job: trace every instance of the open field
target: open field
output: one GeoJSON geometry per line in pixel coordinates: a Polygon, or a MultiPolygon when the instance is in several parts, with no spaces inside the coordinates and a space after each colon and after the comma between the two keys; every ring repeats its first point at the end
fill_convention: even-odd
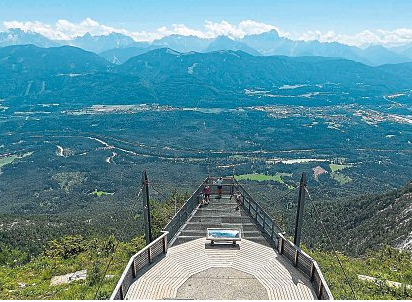
{"type": "Polygon", "coordinates": [[[352,165],[335,164],[329,164],[329,166],[331,170],[332,173],[338,171],[343,170],[343,169],[351,167],[352,165]]]}
{"type": "Polygon", "coordinates": [[[113,195],[115,193],[113,193],[102,191],[95,190],[95,192],[94,190],[91,194],[90,192],[90,195],[94,195],[98,197],[109,195],[113,195]]]}
{"type": "Polygon", "coordinates": [[[17,155],[11,155],[9,156],[8,156],[0,158],[0,170],[1,172],[1,167],[5,166],[5,165],[13,163],[18,157],[17,155]]]}
{"type": "Polygon", "coordinates": [[[259,181],[257,182],[268,181],[272,181],[277,182],[282,184],[286,184],[285,183],[282,178],[283,177],[290,177],[293,175],[289,173],[278,173],[274,175],[270,175],[260,174],[255,173],[253,174],[252,174],[235,175],[235,179],[239,181],[244,180],[259,181]]]}

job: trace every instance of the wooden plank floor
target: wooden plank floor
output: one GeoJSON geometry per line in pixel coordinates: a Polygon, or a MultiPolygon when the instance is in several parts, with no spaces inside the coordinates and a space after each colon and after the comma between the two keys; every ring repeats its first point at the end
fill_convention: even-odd
{"type": "Polygon", "coordinates": [[[133,283],[126,295],[126,299],[140,300],[145,299],[176,299],[178,288],[192,276],[211,268],[231,268],[254,276],[266,290],[270,300],[313,300],[316,296],[308,279],[284,258],[276,253],[272,248],[244,239],[239,244],[237,248],[228,245],[224,247],[217,245],[211,248],[204,237],[178,245],[170,247],[166,256],[133,283]]]}

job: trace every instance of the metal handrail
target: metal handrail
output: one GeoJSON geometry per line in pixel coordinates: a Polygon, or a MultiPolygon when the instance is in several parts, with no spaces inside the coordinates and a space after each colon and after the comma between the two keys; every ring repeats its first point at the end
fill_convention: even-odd
{"type": "Polygon", "coordinates": [[[172,241],[177,233],[186,222],[192,213],[196,208],[198,203],[197,199],[201,192],[203,192],[203,184],[206,183],[208,178],[206,178],[203,182],[193,193],[187,200],[179,210],[172,218],[169,222],[162,230],[169,232],[169,237],[168,242],[172,241]]]}
{"type": "Polygon", "coordinates": [[[140,270],[147,266],[151,264],[156,257],[162,254],[167,254],[168,243],[167,239],[168,235],[168,231],[162,231],[163,234],[156,239],[134,255],[130,259],[115,288],[109,300],[123,300],[126,295],[129,288],[132,282],[137,276],[138,270],[135,265],[136,259],[142,258],[142,262],[140,268],[140,270]],[[156,248],[158,249],[157,254],[152,252],[152,248],[156,248]],[[162,244],[161,249],[158,248],[159,244],[162,244]]]}
{"type": "Polygon", "coordinates": [[[264,233],[267,234],[270,239],[270,243],[276,248],[278,244],[278,238],[277,234],[283,232],[279,226],[274,220],[260,204],[256,201],[253,198],[249,193],[238,181],[234,180],[234,185],[236,190],[240,191],[242,197],[242,205],[245,210],[257,224],[261,226],[264,233]]]}
{"type": "Polygon", "coordinates": [[[253,198],[247,191],[235,178],[233,181],[234,185],[234,189],[239,190],[243,198],[242,203],[244,209],[255,222],[257,224],[261,227],[263,232],[267,234],[269,238],[267,238],[274,247],[278,249],[279,253],[285,256],[288,260],[311,280],[313,286],[318,299],[333,300],[333,297],[320,269],[316,261],[287,239],[282,235],[283,231],[260,204],[256,201],[253,198]],[[294,254],[286,254],[285,245],[290,249],[287,250],[292,250],[294,254]]]}
{"type": "Polygon", "coordinates": [[[279,241],[278,248],[278,253],[284,255],[292,262],[295,267],[296,267],[309,278],[313,286],[318,299],[327,300],[334,300],[333,296],[326,281],[323,276],[318,264],[315,260],[291,242],[285,238],[282,234],[278,234],[279,241]],[[285,250],[285,246],[293,250],[293,255],[285,255],[285,250]],[[310,267],[307,266],[310,264],[310,267]]]}

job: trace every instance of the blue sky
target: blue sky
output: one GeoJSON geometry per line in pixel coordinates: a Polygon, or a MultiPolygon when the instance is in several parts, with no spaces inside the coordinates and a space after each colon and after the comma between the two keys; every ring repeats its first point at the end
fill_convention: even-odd
{"type": "Polygon", "coordinates": [[[78,24],[87,18],[107,26],[132,32],[155,32],[161,27],[172,28],[173,24],[182,24],[194,30],[204,31],[205,21],[208,20],[217,23],[225,21],[235,26],[246,19],[274,26],[293,38],[309,37],[317,34],[325,36],[332,30],[334,35],[355,35],[366,30],[375,31],[380,30],[391,31],[404,28],[412,29],[412,0],[387,0],[383,1],[371,0],[313,0],[307,1],[299,0],[253,0],[181,0],[177,1],[167,0],[56,0],[1,0],[0,5],[0,22],[5,28],[4,22],[16,21],[23,22],[32,22],[37,21],[47,26],[54,26],[58,20],[67,20],[74,24],[78,24]]]}

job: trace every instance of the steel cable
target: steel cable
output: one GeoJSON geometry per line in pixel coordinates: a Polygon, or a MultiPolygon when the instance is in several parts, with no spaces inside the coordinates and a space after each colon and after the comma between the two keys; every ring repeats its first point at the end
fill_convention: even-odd
{"type": "Polygon", "coordinates": [[[355,298],[355,300],[357,300],[357,296],[354,290],[352,283],[345,270],[339,258],[335,248],[327,230],[321,218],[313,200],[309,192],[307,187],[305,185],[305,191],[307,192],[309,199],[310,200],[316,216],[322,227],[323,231],[327,238],[335,256],[343,273],[348,284],[351,290],[353,295],[355,298]]]}

